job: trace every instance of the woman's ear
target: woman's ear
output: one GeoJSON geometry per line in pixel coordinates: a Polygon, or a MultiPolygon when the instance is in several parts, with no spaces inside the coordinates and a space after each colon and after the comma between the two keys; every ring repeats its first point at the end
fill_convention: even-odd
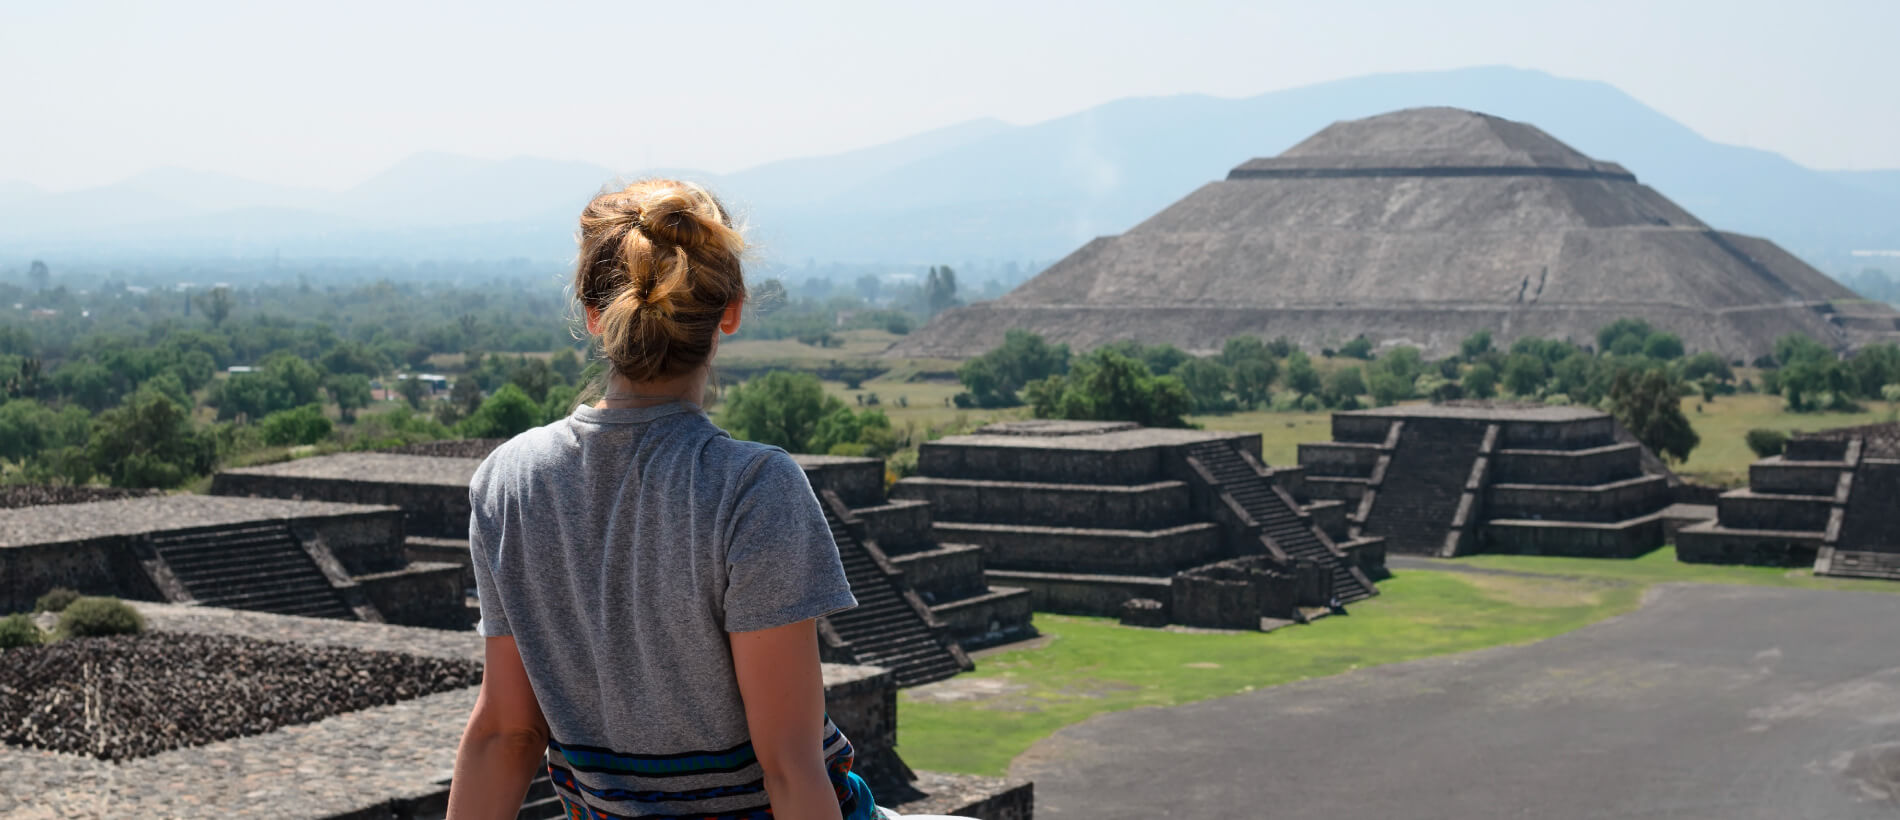
{"type": "Polygon", "coordinates": [[[599,335],[600,331],[600,312],[598,308],[591,306],[584,307],[585,317],[585,327],[590,334],[599,335]]]}
{"type": "Polygon", "coordinates": [[[725,308],[718,328],[727,335],[735,334],[741,325],[743,308],[743,298],[730,301],[725,308]]]}

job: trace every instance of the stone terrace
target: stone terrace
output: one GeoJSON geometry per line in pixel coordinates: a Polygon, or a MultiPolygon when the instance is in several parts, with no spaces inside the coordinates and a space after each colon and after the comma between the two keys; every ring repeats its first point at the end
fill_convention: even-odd
{"type": "MultiPolygon", "coordinates": [[[[1299,470],[1270,470],[1259,462],[1259,434],[1141,427],[1126,422],[1030,421],[998,424],[921,445],[918,474],[895,484],[894,498],[930,502],[934,535],[939,542],[977,544],[991,584],[1030,589],[1036,610],[1116,616],[1130,600],[1148,599],[1183,613],[1205,611],[1205,605],[1174,606],[1175,599],[1202,586],[1183,583],[1181,573],[1238,556],[1261,555],[1302,590],[1299,606],[1325,605],[1335,593],[1348,602],[1376,593],[1369,578],[1383,571],[1377,538],[1354,543],[1344,531],[1344,504],[1334,501],[1304,507],[1295,498],[1301,487],[1299,470]]],[[[1294,617],[1297,612],[1254,613],[1254,617],[1294,617]]]]}
{"type": "Polygon", "coordinates": [[[1316,497],[1342,500],[1350,506],[1353,533],[1385,537],[1393,551],[1445,557],[1485,552],[1631,558],[1661,546],[1673,493],[1667,476],[1646,471],[1643,447],[1627,437],[1609,415],[1586,407],[1458,403],[1441,405],[1415,405],[1336,413],[1332,420],[1334,441],[1299,445],[1306,490],[1316,497]]]}
{"type": "Polygon", "coordinates": [[[1812,565],[1818,574],[1900,580],[1900,463],[1900,424],[1885,424],[1800,434],[1788,442],[1783,453],[1751,464],[1749,487],[1726,492],[1718,499],[1716,519],[1684,528],[1678,535],[1678,555],[1681,561],[1799,567],[1812,565]]]}
{"type": "Polygon", "coordinates": [[[402,508],[408,536],[466,538],[469,510],[467,488],[481,458],[406,455],[382,453],[346,453],[295,460],[263,466],[223,470],[214,477],[211,492],[217,495],[275,497],[389,505],[402,508]]]}
{"type": "MultiPolygon", "coordinates": [[[[313,723],[112,764],[92,758],[0,745],[0,815],[12,818],[60,818],[81,816],[387,818],[442,818],[455,751],[477,691],[470,687],[340,715],[313,723]]],[[[827,707],[859,748],[861,759],[873,780],[899,783],[884,793],[912,798],[898,807],[907,813],[955,813],[996,820],[1029,820],[1032,788],[1025,782],[922,773],[912,777],[895,756],[896,696],[888,673],[873,668],[826,665],[827,707]]],[[[241,611],[136,603],[153,630],[206,634],[231,634],[269,640],[404,653],[417,656],[480,660],[483,640],[473,633],[318,620],[241,611]]]]}
{"type": "Polygon", "coordinates": [[[291,500],[172,495],[0,510],[0,612],[29,609],[35,597],[58,585],[84,592],[142,600],[186,602],[436,626],[465,626],[456,566],[410,563],[404,558],[400,510],[386,506],[291,500]]]}

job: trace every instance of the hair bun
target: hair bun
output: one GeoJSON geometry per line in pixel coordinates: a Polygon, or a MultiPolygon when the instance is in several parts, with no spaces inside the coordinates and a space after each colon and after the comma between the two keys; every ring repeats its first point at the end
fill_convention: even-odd
{"type": "Polygon", "coordinates": [[[736,254],[739,249],[734,247],[738,234],[727,224],[725,215],[710,195],[697,187],[684,184],[653,189],[637,206],[636,224],[650,237],[692,251],[708,248],[736,254]]]}

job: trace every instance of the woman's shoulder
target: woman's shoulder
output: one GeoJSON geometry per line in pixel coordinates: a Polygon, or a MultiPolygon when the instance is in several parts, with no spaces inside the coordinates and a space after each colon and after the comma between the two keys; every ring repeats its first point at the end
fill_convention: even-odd
{"type": "Polygon", "coordinates": [[[561,419],[549,424],[527,430],[505,441],[488,454],[477,467],[472,478],[472,485],[478,488],[493,482],[556,466],[568,460],[575,443],[571,431],[567,429],[566,419],[561,419]]]}

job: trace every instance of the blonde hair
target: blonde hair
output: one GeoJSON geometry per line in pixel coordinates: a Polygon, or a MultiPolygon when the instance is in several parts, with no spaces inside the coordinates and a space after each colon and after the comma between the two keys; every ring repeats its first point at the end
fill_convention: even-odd
{"type": "Polygon", "coordinates": [[[727,306],[747,296],[741,261],[746,242],[719,201],[701,185],[654,178],[594,197],[580,217],[580,252],[573,289],[579,304],[599,311],[599,333],[595,340],[601,356],[625,378],[635,383],[679,376],[705,364],[711,356],[720,321],[727,306]]]}

